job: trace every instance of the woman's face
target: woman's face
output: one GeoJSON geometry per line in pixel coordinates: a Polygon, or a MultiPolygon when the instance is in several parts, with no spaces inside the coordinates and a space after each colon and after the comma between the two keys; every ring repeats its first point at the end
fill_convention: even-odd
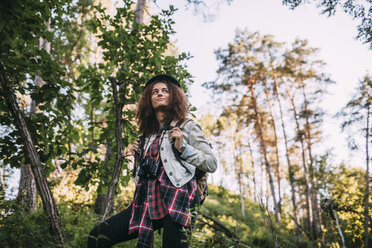
{"type": "Polygon", "coordinates": [[[160,108],[164,108],[168,107],[170,103],[170,99],[169,90],[166,84],[162,82],[158,82],[153,85],[151,95],[151,100],[152,106],[154,110],[158,110],[160,108]]]}

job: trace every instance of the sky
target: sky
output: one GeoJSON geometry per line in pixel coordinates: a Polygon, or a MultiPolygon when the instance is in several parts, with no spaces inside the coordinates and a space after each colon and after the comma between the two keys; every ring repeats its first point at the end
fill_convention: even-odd
{"type": "Polygon", "coordinates": [[[282,4],[282,0],[235,0],[229,5],[222,0],[218,1],[205,1],[209,7],[210,12],[215,13],[214,20],[205,22],[202,15],[194,12],[192,7],[185,8],[185,0],[170,1],[166,0],[159,0],[156,4],[164,9],[172,3],[178,10],[173,17],[175,23],[174,28],[176,33],[173,38],[180,52],[189,52],[194,57],[186,63],[194,81],[190,88],[190,102],[197,107],[200,113],[212,111],[213,107],[210,103],[207,90],[200,86],[205,82],[214,80],[217,76],[216,71],[218,66],[214,52],[219,48],[225,48],[229,42],[233,41],[237,29],[247,29],[251,32],[258,31],[262,34],[272,34],[277,41],[291,43],[297,38],[309,40],[309,46],[320,49],[318,55],[326,64],[325,70],[337,84],[329,87],[329,94],[323,100],[323,106],[329,115],[325,120],[324,133],[327,148],[334,148],[334,162],[339,164],[343,161],[363,167],[363,153],[353,154],[347,149],[346,136],[340,133],[339,121],[330,117],[340,110],[351,98],[353,92],[361,78],[368,72],[372,75],[372,51],[368,50],[368,46],[355,39],[357,32],[357,23],[341,10],[337,11],[335,16],[328,17],[320,14],[320,10],[313,5],[307,4],[292,10],[282,4]],[[220,2],[219,6],[217,6],[214,2],[220,2]]]}
{"type": "MultiPolygon", "coordinates": [[[[233,39],[237,29],[247,29],[252,32],[258,31],[262,34],[273,34],[276,41],[291,43],[297,38],[308,40],[311,47],[319,48],[319,58],[326,62],[325,70],[336,83],[329,88],[330,94],[323,99],[323,105],[331,117],[344,106],[351,96],[359,80],[368,70],[372,75],[372,53],[367,46],[354,38],[357,34],[356,23],[348,16],[341,11],[337,12],[335,16],[328,17],[319,14],[320,10],[309,4],[302,6],[293,11],[281,4],[282,0],[233,0],[229,6],[225,0],[206,0],[209,12],[215,15],[212,21],[205,22],[201,14],[194,13],[193,7],[185,8],[186,0],[156,0],[158,7],[151,3],[150,12],[159,10],[172,4],[179,9],[172,18],[175,22],[174,28],[176,32],[173,39],[180,52],[188,52],[194,57],[186,63],[193,77],[194,82],[190,87],[190,103],[198,108],[197,116],[219,108],[210,103],[209,94],[201,85],[205,82],[214,80],[217,76],[216,71],[218,66],[214,52],[219,48],[225,48],[233,39]]],[[[324,128],[325,146],[323,150],[333,147],[334,151],[333,161],[337,165],[343,161],[364,168],[364,153],[350,153],[347,147],[345,135],[340,134],[339,121],[331,118],[326,118],[324,128]]],[[[10,180],[14,180],[20,176],[17,170],[10,180]]]]}

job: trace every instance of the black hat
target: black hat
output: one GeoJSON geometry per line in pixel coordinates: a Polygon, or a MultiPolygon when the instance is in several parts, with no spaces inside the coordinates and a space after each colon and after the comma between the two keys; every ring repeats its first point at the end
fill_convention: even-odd
{"type": "Polygon", "coordinates": [[[170,82],[181,88],[181,86],[179,82],[173,77],[165,74],[161,74],[153,77],[146,83],[145,88],[149,85],[156,82],[170,82]]]}

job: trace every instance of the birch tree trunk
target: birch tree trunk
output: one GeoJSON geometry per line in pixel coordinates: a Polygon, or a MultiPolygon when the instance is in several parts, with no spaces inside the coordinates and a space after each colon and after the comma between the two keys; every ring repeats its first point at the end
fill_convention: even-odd
{"type": "Polygon", "coordinates": [[[138,23],[143,23],[144,16],[144,12],[146,4],[146,0],[138,0],[137,3],[136,7],[136,11],[135,22],[138,23]]]}
{"type": "Polygon", "coordinates": [[[333,208],[332,212],[333,210],[333,214],[335,218],[337,227],[340,237],[342,241],[342,247],[345,248],[346,248],[345,242],[345,238],[344,237],[340,226],[338,217],[337,213],[333,208]]]}

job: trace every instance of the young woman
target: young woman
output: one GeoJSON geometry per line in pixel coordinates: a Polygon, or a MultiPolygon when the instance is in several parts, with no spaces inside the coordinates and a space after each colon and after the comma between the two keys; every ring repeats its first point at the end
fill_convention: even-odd
{"type": "Polygon", "coordinates": [[[217,168],[216,159],[199,125],[192,121],[187,122],[181,130],[178,126],[186,117],[188,113],[188,106],[187,99],[178,81],[169,75],[159,75],[150,79],[147,83],[138,104],[137,113],[139,132],[143,138],[137,140],[130,149],[137,161],[135,169],[136,173],[136,189],[132,203],[127,209],[110,218],[94,228],[91,232],[88,241],[88,247],[110,247],[120,242],[138,238],[137,247],[152,247],[153,239],[153,231],[163,227],[163,248],[188,247],[184,228],[190,226],[191,218],[189,211],[194,205],[199,203],[195,174],[196,168],[206,172],[214,172],[217,168]]]}

